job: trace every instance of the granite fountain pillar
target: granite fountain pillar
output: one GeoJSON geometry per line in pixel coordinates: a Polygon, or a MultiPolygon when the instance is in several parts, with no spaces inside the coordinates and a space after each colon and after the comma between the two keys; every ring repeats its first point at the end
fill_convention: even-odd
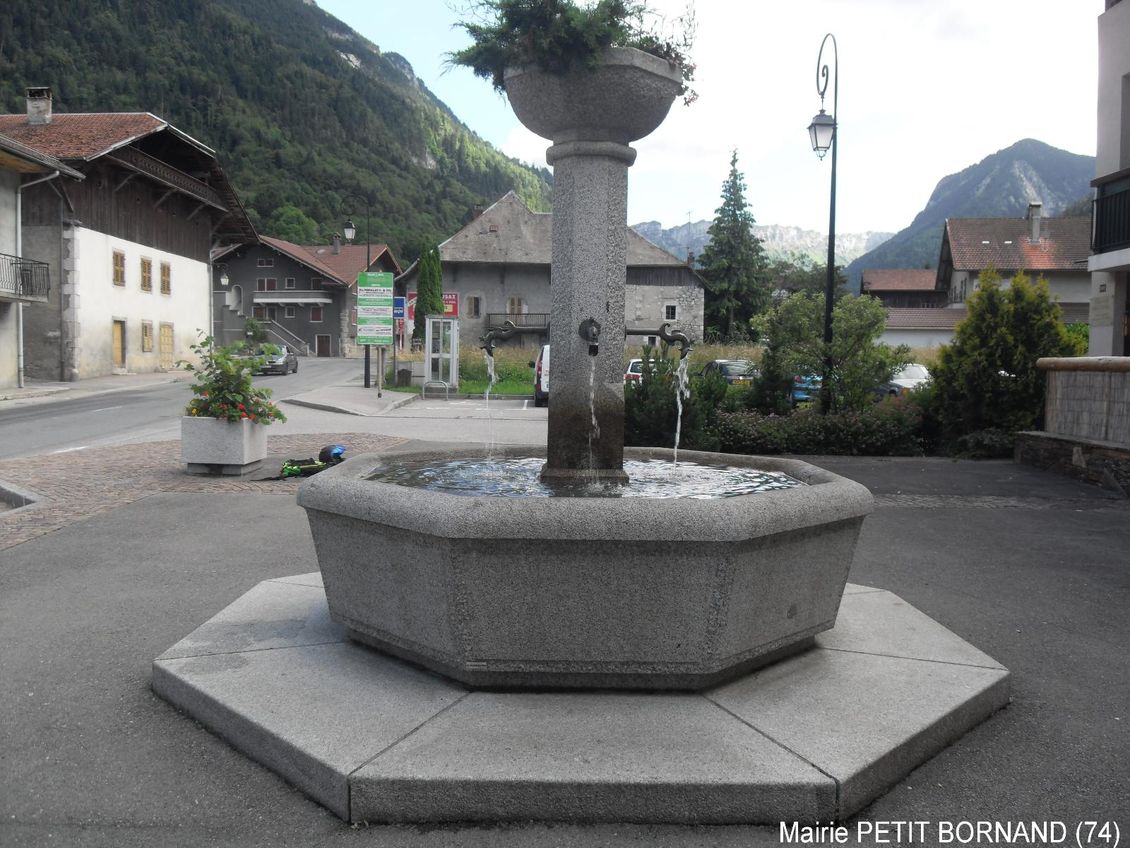
{"type": "Polygon", "coordinates": [[[554,193],[551,270],[551,384],[545,477],[581,476],[623,479],[623,363],[625,308],[628,169],[637,155],[629,143],[649,134],[663,121],[680,88],[680,70],[667,61],[630,48],[610,48],[596,69],[580,69],[562,77],[529,67],[507,71],[504,85],[516,115],[528,129],[554,142],[547,152],[547,163],[554,167],[554,193]]]}

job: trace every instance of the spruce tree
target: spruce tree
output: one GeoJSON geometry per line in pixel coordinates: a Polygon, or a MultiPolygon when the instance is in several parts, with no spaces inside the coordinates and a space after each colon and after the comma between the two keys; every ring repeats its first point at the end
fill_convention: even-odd
{"type": "Polygon", "coordinates": [[[413,339],[423,341],[426,333],[426,316],[438,314],[442,316],[444,309],[442,283],[442,269],[438,246],[432,245],[421,253],[417,278],[417,296],[414,315],[413,339]]]}
{"type": "Polygon", "coordinates": [[[744,178],[737,168],[737,150],[732,155],[729,175],[722,186],[722,200],[709,231],[709,242],[699,259],[699,269],[707,284],[705,306],[707,326],[723,339],[747,335],[750,318],[764,310],[770,301],[766,274],[767,262],[761,241],[752,231],[755,220],[746,200],[744,178]]]}

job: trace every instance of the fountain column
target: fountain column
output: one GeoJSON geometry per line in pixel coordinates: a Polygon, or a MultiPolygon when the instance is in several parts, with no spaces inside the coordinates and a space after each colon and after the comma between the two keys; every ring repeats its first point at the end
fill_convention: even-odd
{"type": "Polygon", "coordinates": [[[550,391],[547,461],[542,477],[596,476],[623,480],[623,366],[626,270],[627,172],[637,153],[628,144],[649,134],[663,121],[680,87],[680,69],[664,60],[631,48],[610,48],[596,68],[581,68],[560,76],[532,67],[513,69],[505,74],[506,92],[517,117],[528,129],[554,142],[547,152],[547,163],[554,167],[554,192],[551,270],[550,391]],[[593,325],[600,325],[593,345],[593,325]]]}

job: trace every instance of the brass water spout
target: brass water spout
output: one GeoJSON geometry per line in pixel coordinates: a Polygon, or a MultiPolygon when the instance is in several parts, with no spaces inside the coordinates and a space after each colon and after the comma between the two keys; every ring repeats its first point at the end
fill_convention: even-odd
{"type": "Polygon", "coordinates": [[[685,332],[679,330],[669,331],[670,323],[663,323],[658,330],[631,328],[625,327],[625,336],[637,335],[656,336],[669,345],[678,344],[680,348],[680,360],[685,359],[692,349],[692,342],[685,332]]]}
{"type": "Polygon", "coordinates": [[[493,357],[494,344],[496,340],[506,340],[518,330],[517,326],[511,321],[507,319],[501,327],[490,327],[480,338],[480,346],[489,356],[493,357]]]}

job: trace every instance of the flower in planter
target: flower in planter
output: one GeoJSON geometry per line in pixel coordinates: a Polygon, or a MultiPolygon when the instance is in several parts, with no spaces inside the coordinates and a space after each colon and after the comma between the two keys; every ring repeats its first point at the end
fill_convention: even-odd
{"type": "Polygon", "coordinates": [[[447,55],[450,63],[470,67],[476,75],[490,80],[497,91],[504,92],[503,73],[509,68],[533,64],[545,72],[563,75],[577,67],[594,68],[607,47],[633,47],[666,60],[680,69],[682,82],[679,93],[688,105],[698,96],[690,87],[696,68],[687,55],[694,40],[695,21],[691,7],[671,23],[670,33],[662,33],[654,12],[643,2],[636,0],[600,0],[589,7],[581,7],[571,0],[479,0],[471,6],[478,11],[480,21],[460,23],[473,39],[473,45],[447,55]]]}
{"type": "Polygon", "coordinates": [[[192,373],[195,379],[191,386],[194,395],[184,413],[189,416],[216,418],[234,422],[245,419],[262,424],[270,424],[273,420],[286,421],[285,415],[269,399],[272,390],[254,387],[252,377],[262,364],[262,358],[246,355],[244,345],[240,342],[227,346],[216,346],[213,338],[209,336],[190,347],[200,360],[198,364],[185,361],[178,362],[178,366],[192,373]]]}

